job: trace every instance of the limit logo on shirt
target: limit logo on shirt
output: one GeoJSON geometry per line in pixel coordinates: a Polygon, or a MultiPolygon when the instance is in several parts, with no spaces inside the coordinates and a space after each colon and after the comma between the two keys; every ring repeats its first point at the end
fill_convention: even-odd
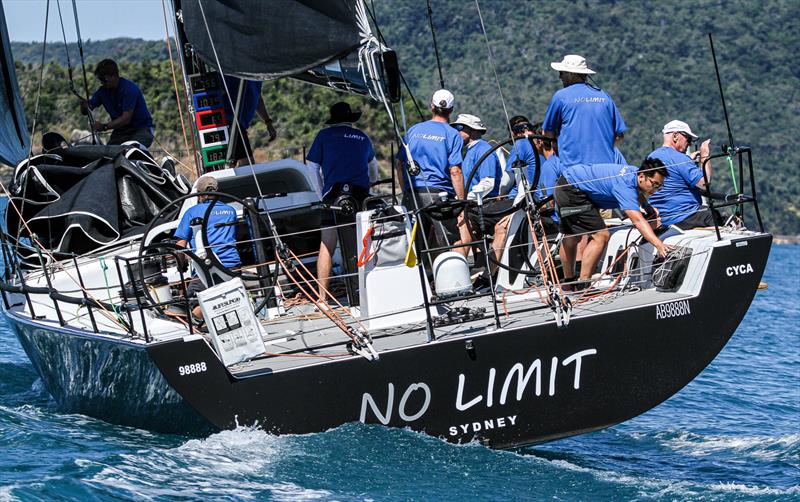
{"type": "Polygon", "coordinates": [[[446,137],[437,135],[422,133],[415,133],[411,138],[418,139],[440,142],[444,141],[446,137]]]}

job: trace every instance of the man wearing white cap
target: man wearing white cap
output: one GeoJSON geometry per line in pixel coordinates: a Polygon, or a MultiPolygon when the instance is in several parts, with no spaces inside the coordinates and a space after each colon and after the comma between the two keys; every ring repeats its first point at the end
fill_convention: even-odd
{"type": "Polygon", "coordinates": [[[703,172],[696,162],[705,168],[707,178],[710,180],[712,175],[711,162],[705,162],[710,153],[710,139],[704,141],[697,152],[690,156],[686,154],[687,149],[698,137],[684,121],[674,120],[667,123],[662,129],[663,145],[650,153],[648,157],[661,160],[666,166],[670,176],[666,178],[662,189],[651,196],[649,201],[652,206],[658,209],[662,225],[675,225],[682,229],[710,226],[714,226],[714,218],[709,208],[703,206],[700,191],[706,188],[703,172]]]}
{"type": "MultiPolygon", "coordinates": [[[[493,147],[482,138],[487,129],[479,117],[469,114],[459,114],[451,126],[459,132],[462,138],[467,145],[467,151],[462,166],[465,182],[469,182],[469,186],[465,186],[468,198],[475,198],[473,191],[477,186],[482,193],[484,198],[494,198],[498,196],[503,175],[505,160],[499,148],[494,153],[488,156],[478,165],[478,161],[493,147]],[[468,178],[477,165],[477,170],[471,180],[468,178]]],[[[475,210],[470,210],[468,214],[473,230],[479,230],[481,235],[486,234],[494,236],[494,246],[497,259],[501,256],[506,234],[506,225],[497,225],[502,218],[485,216],[484,221],[484,228],[478,229],[480,218],[475,210]]],[[[498,212],[511,206],[513,199],[493,200],[485,201],[484,208],[490,212],[498,212]]]]}
{"type": "Polygon", "coordinates": [[[566,55],[561,62],[552,62],[551,67],[558,71],[564,88],[556,92],[552,98],[548,107],[543,125],[545,135],[556,138],[559,150],[559,159],[564,166],[583,164],[613,163],[615,156],[614,149],[615,139],[622,137],[627,127],[611,97],[604,91],[597,87],[587,84],[587,76],[596,73],[588,67],[584,58],[578,55],[566,55]]]}
{"type": "MultiPolygon", "coordinates": [[[[449,124],[454,105],[454,95],[449,91],[441,88],[433,94],[431,104],[432,119],[416,124],[409,129],[404,140],[408,146],[414,165],[411,167],[405,147],[401,148],[397,156],[398,175],[404,182],[406,189],[403,204],[410,209],[414,208],[414,194],[420,207],[424,207],[437,200],[439,192],[446,192],[449,196],[464,200],[465,196],[464,178],[461,167],[463,160],[462,156],[463,140],[459,133],[449,124]]],[[[423,227],[429,232],[434,232],[436,241],[429,244],[441,246],[458,243],[464,238],[468,238],[468,233],[461,214],[457,220],[444,220],[440,224],[431,221],[423,215],[423,227]]],[[[468,248],[460,248],[460,252],[467,252],[468,248]]]]}

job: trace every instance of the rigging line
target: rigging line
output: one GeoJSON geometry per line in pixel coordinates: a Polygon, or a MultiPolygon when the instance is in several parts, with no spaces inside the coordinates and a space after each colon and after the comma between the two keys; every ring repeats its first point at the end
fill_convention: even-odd
{"type": "MultiPolygon", "coordinates": [[[[169,27],[167,16],[166,0],[162,0],[162,6],[164,19],[164,23],[166,35],[167,50],[169,57],[174,89],[176,100],[178,106],[179,116],[181,124],[184,143],[187,152],[192,152],[189,147],[188,139],[184,119],[180,96],[178,88],[170,38],[169,27]]],[[[194,170],[196,174],[199,178],[199,174],[196,168],[194,170]]]]}
{"type": "Polygon", "coordinates": [[[84,88],[87,100],[89,98],[88,79],[87,79],[84,54],[81,34],[80,32],[79,19],[77,9],[76,0],[72,0],[73,11],[76,29],[77,41],[81,63],[83,76],[84,88]]]}
{"type": "Polygon", "coordinates": [[[475,4],[477,9],[482,30],[489,55],[489,59],[494,75],[495,80],[501,100],[508,130],[515,148],[516,141],[514,139],[514,135],[509,121],[509,117],[498,74],[496,69],[494,55],[491,47],[478,0],[475,0],[475,4]]]}
{"type": "MultiPolygon", "coordinates": [[[[28,154],[26,163],[29,167],[33,149],[33,139],[35,135],[39,112],[39,107],[43,80],[43,76],[46,56],[47,40],[47,35],[49,19],[49,12],[50,0],[47,0],[46,5],[45,25],[42,46],[42,53],[40,65],[40,72],[36,95],[34,110],[34,117],[32,122],[28,154]]],[[[28,182],[26,169],[25,182],[23,189],[21,207],[19,211],[21,221],[25,205],[28,182]]],[[[15,256],[18,252],[22,227],[18,226],[14,251],[15,256]]]]}
{"type": "Polygon", "coordinates": [[[73,75],[73,68],[71,62],[65,31],[62,13],[60,6],[60,0],[56,0],[58,11],[60,25],[64,42],[69,81],[70,83],[70,88],[72,92],[77,93],[75,89],[75,85],[73,75]]]}
{"type": "Polygon", "coordinates": [[[442,69],[439,52],[436,36],[436,32],[435,27],[433,20],[433,14],[430,0],[427,0],[427,11],[429,23],[431,31],[433,44],[434,48],[438,71],[439,74],[440,88],[444,89],[445,87],[444,79],[442,69]]]}
{"type": "Polygon", "coordinates": [[[728,134],[729,146],[733,150],[735,147],[731,129],[725,100],[716,56],[713,41],[712,34],[708,32],[708,35],[711,51],[721,100],[728,134]]]}
{"type": "MultiPolygon", "coordinates": [[[[231,105],[232,111],[237,112],[231,100],[230,93],[226,82],[224,78],[224,73],[217,53],[215,44],[212,37],[205,13],[202,0],[198,0],[198,3],[215,60],[218,69],[223,78],[222,79],[223,86],[224,86],[227,98],[231,105]]],[[[254,169],[251,154],[246,148],[244,148],[253,179],[254,179],[260,198],[263,199],[264,195],[254,169]]],[[[244,138],[244,134],[239,127],[238,133],[243,146],[245,142],[244,138]]],[[[233,120],[239,121],[238,113],[237,113],[233,120]]]]}

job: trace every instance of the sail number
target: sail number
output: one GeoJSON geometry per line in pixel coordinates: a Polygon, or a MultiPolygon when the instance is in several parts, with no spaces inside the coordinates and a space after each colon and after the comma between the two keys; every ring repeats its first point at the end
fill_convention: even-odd
{"type": "Polygon", "coordinates": [[[207,366],[205,362],[198,363],[190,364],[186,365],[178,366],[178,373],[182,376],[199,373],[207,371],[207,366]]]}

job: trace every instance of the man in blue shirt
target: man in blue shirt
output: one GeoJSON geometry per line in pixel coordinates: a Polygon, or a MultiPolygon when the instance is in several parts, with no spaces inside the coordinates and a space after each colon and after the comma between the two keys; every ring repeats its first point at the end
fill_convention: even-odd
{"type": "MultiPolygon", "coordinates": [[[[506,208],[506,200],[498,200],[500,184],[503,174],[503,159],[499,149],[488,155],[478,166],[477,164],[493,147],[482,138],[487,130],[479,117],[469,114],[459,114],[451,126],[458,131],[467,146],[467,150],[462,166],[464,174],[465,184],[470,181],[469,187],[465,185],[468,199],[473,200],[477,198],[476,191],[481,192],[484,199],[483,208],[486,213],[496,212],[506,208]],[[468,178],[475,169],[471,182],[468,178]]],[[[494,237],[494,243],[495,253],[498,259],[502,252],[502,246],[505,239],[505,227],[498,228],[497,224],[501,218],[484,215],[482,228],[480,214],[476,208],[469,208],[467,216],[474,237],[479,238],[486,234],[494,237]]]]}
{"type": "MultiPolygon", "coordinates": [[[[432,119],[416,124],[409,129],[403,140],[404,145],[398,153],[396,166],[399,179],[403,180],[406,188],[402,204],[409,209],[422,208],[438,200],[440,192],[445,192],[450,197],[464,199],[466,193],[461,165],[463,161],[461,152],[463,145],[463,140],[459,133],[449,125],[454,105],[454,95],[443,88],[433,94],[431,102],[432,119]]],[[[461,213],[455,220],[434,221],[422,213],[422,226],[431,237],[430,245],[437,247],[459,243],[470,238],[461,213]]],[[[469,248],[456,248],[465,255],[469,248]]]]}
{"type": "Polygon", "coordinates": [[[233,137],[229,140],[234,143],[231,161],[234,165],[246,165],[249,160],[254,160],[248,133],[249,128],[256,112],[266,125],[269,136],[269,142],[275,140],[277,134],[271,118],[268,113],[261,95],[262,81],[256,81],[242,80],[233,76],[225,75],[225,86],[230,94],[224,100],[225,121],[229,124],[233,137]],[[238,122],[235,132],[233,126],[233,109],[236,105],[239,94],[239,85],[244,85],[239,106],[238,122]]]}
{"type": "Polygon", "coordinates": [[[621,138],[626,130],[626,126],[612,98],[605,92],[594,86],[587,84],[587,76],[596,73],[588,68],[583,57],[576,55],[566,55],[562,62],[551,62],[551,67],[558,71],[564,88],[556,92],[552,98],[548,107],[543,125],[545,134],[557,139],[560,160],[563,165],[610,163],[614,162],[614,150],[615,138],[621,138]]]}
{"type": "Polygon", "coordinates": [[[531,143],[529,137],[535,133],[535,128],[525,116],[518,115],[511,118],[509,122],[514,139],[506,166],[506,171],[510,179],[514,180],[513,184],[510,190],[507,194],[509,199],[516,199],[521,184],[521,177],[523,172],[528,182],[532,182],[535,173],[537,156],[531,143]]]}
{"type": "Polygon", "coordinates": [[[687,149],[697,137],[686,123],[678,120],[673,120],[665,125],[662,130],[663,138],[663,145],[650,153],[648,157],[662,161],[665,165],[670,175],[666,180],[662,189],[650,198],[651,205],[659,210],[662,224],[666,226],[673,224],[684,230],[696,227],[714,226],[714,217],[709,209],[703,206],[700,191],[707,189],[702,169],[694,162],[696,158],[705,169],[709,182],[712,174],[711,162],[704,162],[709,156],[710,139],[706,140],[695,153],[693,158],[686,154],[687,149]]]}
{"type": "MultiPolygon", "coordinates": [[[[339,102],[330,107],[330,118],[326,123],[329,127],[322,129],[315,138],[306,158],[311,168],[320,173],[323,181],[321,192],[324,203],[332,205],[342,194],[348,194],[354,197],[360,207],[364,200],[368,196],[371,182],[378,181],[378,165],[370,138],[364,133],[351,125],[361,117],[361,111],[353,111],[347,102],[339,102]]],[[[326,211],[322,225],[320,249],[317,262],[317,273],[319,297],[322,302],[326,301],[328,284],[332,263],[332,256],[338,241],[337,229],[327,227],[355,221],[353,215],[348,216],[334,211],[326,211]]],[[[343,260],[353,260],[355,257],[342,252],[343,260]]]]}
{"type": "Polygon", "coordinates": [[[119,76],[119,70],[116,62],[110,59],[105,59],[96,64],[95,75],[102,85],[88,100],[81,101],[81,113],[87,114],[89,109],[95,109],[102,104],[112,120],[106,123],[95,121],[94,126],[95,131],[102,131],[113,130],[107,144],[118,145],[128,141],[136,141],[148,149],[154,138],[154,125],[142,92],[136,84],[119,76]]]}
{"type": "Polygon", "coordinates": [[[657,191],[669,175],[663,163],[656,159],[646,159],[638,170],[634,166],[614,164],[575,165],[564,168],[555,191],[555,198],[559,213],[561,231],[564,235],[561,258],[565,282],[575,281],[575,263],[578,244],[582,235],[588,235],[590,239],[583,252],[580,277],[582,281],[590,279],[595,270],[610,236],[598,209],[620,208],[645,239],[653,245],[660,256],[666,257],[667,247],[655,234],[651,226],[642,214],[641,207],[647,207],[647,197],[657,191]]]}
{"type": "MultiPolygon", "coordinates": [[[[235,224],[237,217],[236,210],[230,205],[217,201],[212,207],[207,221],[205,222],[208,242],[204,246],[209,248],[223,266],[229,269],[240,266],[241,262],[239,254],[236,248],[236,228],[235,224]]],[[[191,248],[195,253],[203,253],[205,249],[198,249],[195,233],[192,228],[203,224],[203,220],[211,202],[213,196],[199,195],[197,204],[191,207],[184,213],[174,234],[177,239],[178,246],[191,248]]],[[[195,185],[196,192],[201,193],[218,191],[218,183],[216,179],[210,176],[202,176],[197,181],[195,185]]],[[[190,296],[194,296],[197,292],[207,289],[195,275],[187,290],[190,296]]],[[[199,305],[194,307],[192,313],[197,319],[202,319],[202,313],[199,305]]]]}

